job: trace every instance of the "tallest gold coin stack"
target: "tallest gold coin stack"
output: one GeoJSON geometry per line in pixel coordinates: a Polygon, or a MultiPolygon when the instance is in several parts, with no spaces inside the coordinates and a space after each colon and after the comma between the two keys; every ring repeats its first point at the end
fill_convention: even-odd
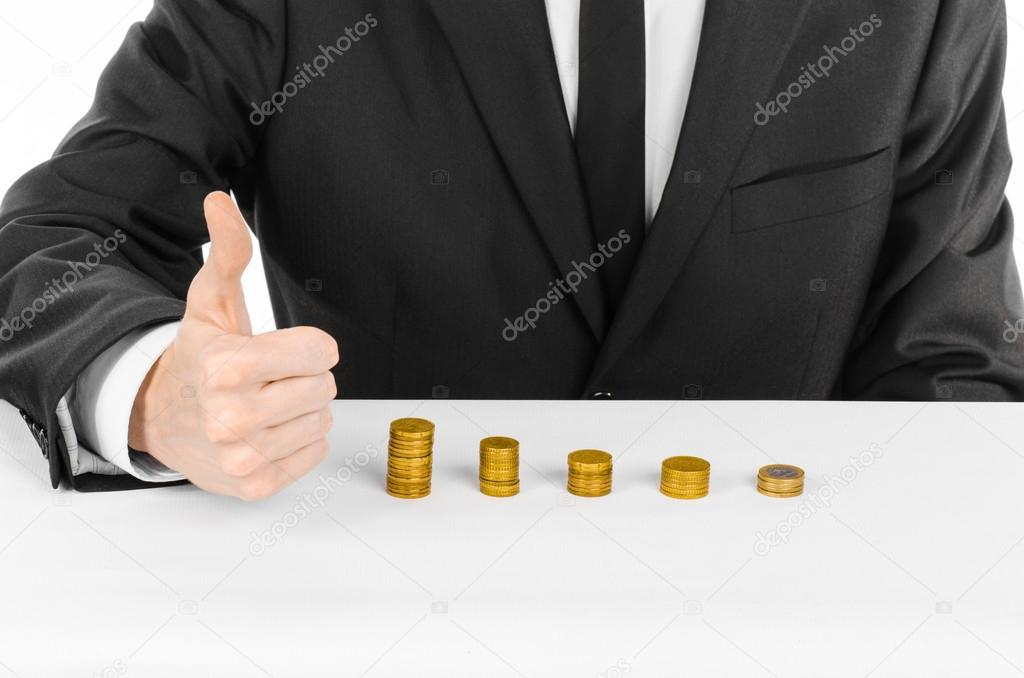
{"type": "Polygon", "coordinates": [[[480,453],[479,478],[481,492],[486,495],[494,497],[509,497],[518,494],[520,489],[519,472],[519,442],[512,438],[501,436],[494,436],[481,439],[479,449],[480,453]]]}
{"type": "Polygon", "coordinates": [[[432,451],[434,435],[434,424],[428,420],[417,418],[403,418],[391,422],[388,446],[388,462],[386,484],[386,490],[391,496],[411,499],[424,497],[430,494],[432,466],[432,451]]]}

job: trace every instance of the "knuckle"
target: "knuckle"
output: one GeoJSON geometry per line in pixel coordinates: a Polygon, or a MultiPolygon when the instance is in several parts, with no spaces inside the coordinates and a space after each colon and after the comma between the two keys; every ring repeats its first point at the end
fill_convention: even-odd
{"type": "Polygon", "coordinates": [[[273,483],[266,479],[262,478],[256,478],[240,483],[237,489],[238,495],[242,500],[250,502],[260,501],[269,497],[276,493],[278,489],[273,483]]]}
{"type": "Polygon", "coordinates": [[[216,367],[206,369],[208,375],[205,381],[211,388],[223,390],[236,389],[244,384],[246,372],[245,358],[241,354],[228,358],[224,358],[218,362],[216,367]]]}
{"type": "Polygon", "coordinates": [[[228,476],[240,478],[252,475],[262,464],[262,460],[259,455],[247,449],[243,449],[224,456],[221,461],[221,470],[228,476]]]}
{"type": "Polygon", "coordinates": [[[248,409],[237,404],[232,404],[222,409],[217,415],[217,417],[222,425],[237,437],[242,437],[250,432],[255,416],[251,409],[248,409]]]}
{"type": "Polygon", "coordinates": [[[214,444],[226,444],[236,440],[237,436],[219,421],[211,417],[207,417],[203,423],[203,432],[207,440],[214,444]]]}

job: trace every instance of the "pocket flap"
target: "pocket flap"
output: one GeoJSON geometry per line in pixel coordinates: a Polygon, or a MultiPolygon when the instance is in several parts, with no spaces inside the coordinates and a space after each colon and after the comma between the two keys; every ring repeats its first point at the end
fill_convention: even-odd
{"type": "Polygon", "coordinates": [[[844,211],[868,202],[886,193],[891,189],[893,168],[891,146],[861,159],[836,167],[816,171],[764,179],[732,189],[732,232],[744,232],[844,211]]]}

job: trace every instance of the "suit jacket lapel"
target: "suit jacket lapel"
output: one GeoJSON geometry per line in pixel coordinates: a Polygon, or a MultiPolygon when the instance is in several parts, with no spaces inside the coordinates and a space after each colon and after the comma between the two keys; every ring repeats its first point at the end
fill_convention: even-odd
{"type": "MultiPolygon", "coordinates": [[[[586,261],[595,247],[552,45],[544,0],[427,0],[458,62],[481,116],[526,206],[554,258],[554,264],[563,277],[578,262],[586,261]]],[[[603,339],[606,328],[604,294],[599,275],[591,275],[573,297],[598,341],[603,339]]],[[[546,283],[537,294],[547,291],[546,283]]]]}
{"type": "Polygon", "coordinates": [[[626,293],[594,367],[586,392],[597,388],[605,374],[646,325],[663,300],[701,234],[705,231],[755,128],[756,103],[767,99],[811,0],[708,0],[688,107],[666,189],[626,293]],[[701,183],[686,183],[685,176],[691,169],[702,173],[701,183]]]}

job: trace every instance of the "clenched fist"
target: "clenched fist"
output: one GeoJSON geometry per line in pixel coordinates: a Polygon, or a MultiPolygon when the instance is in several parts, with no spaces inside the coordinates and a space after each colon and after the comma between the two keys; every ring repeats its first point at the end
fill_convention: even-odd
{"type": "Polygon", "coordinates": [[[333,424],[329,404],[336,395],[336,384],[330,369],[339,362],[338,346],[331,336],[316,328],[299,327],[253,336],[240,278],[252,255],[249,230],[229,195],[213,192],[203,204],[211,241],[210,256],[189,287],[185,314],[175,340],[150,371],[136,398],[130,420],[129,446],[148,453],[205,490],[252,500],[268,497],[287,486],[321,462],[329,450],[326,435],[333,424]]]}

